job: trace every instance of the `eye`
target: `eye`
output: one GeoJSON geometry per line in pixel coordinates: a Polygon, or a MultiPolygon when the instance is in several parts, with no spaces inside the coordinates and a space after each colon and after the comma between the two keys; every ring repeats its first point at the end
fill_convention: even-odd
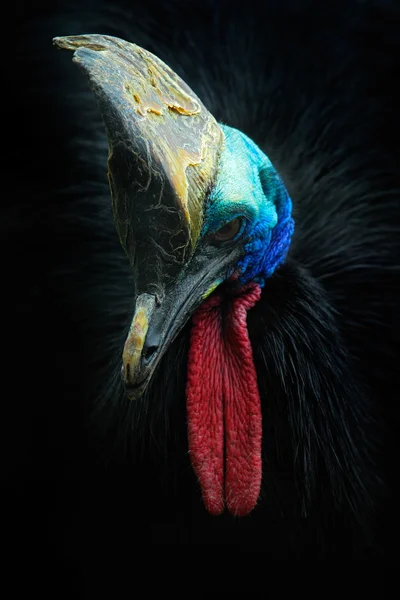
{"type": "Polygon", "coordinates": [[[239,233],[241,226],[242,222],[242,218],[236,218],[231,221],[227,223],[215,232],[212,236],[216,241],[223,242],[231,240],[239,233]]]}

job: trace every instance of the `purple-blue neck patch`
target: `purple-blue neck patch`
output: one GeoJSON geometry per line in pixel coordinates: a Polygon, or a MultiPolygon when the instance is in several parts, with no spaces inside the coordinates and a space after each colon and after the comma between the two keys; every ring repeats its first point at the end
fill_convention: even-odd
{"type": "Polygon", "coordinates": [[[253,141],[240,131],[221,124],[225,137],[225,145],[221,153],[219,170],[216,185],[210,196],[205,221],[204,234],[217,229],[236,217],[244,217],[245,226],[237,236],[245,238],[244,255],[229,274],[228,279],[233,274],[243,284],[253,281],[262,286],[284,260],[287,254],[294,229],[294,222],[292,218],[292,203],[282,180],[269,159],[253,141]]]}

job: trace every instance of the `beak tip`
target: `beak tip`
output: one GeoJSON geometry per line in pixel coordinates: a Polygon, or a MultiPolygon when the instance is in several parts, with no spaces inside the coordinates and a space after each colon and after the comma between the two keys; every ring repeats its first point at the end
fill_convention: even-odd
{"type": "Polygon", "coordinates": [[[132,385],[130,377],[130,373],[126,371],[124,363],[121,368],[121,379],[125,390],[125,394],[127,398],[131,401],[138,400],[142,396],[146,389],[148,384],[148,379],[142,383],[138,385],[132,385]]]}

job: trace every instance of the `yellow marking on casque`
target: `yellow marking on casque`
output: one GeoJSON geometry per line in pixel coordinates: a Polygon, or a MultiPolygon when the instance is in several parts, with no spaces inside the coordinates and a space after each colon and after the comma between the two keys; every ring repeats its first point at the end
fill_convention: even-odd
{"type": "Polygon", "coordinates": [[[125,83],[125,89],[134,101],[134,109],[140,116],[145,118],[146,135],[164,167],[179,200],[184,217],[189,226],[191,241],[193,247],[199,238],[202,222],[202,206],[206,189],[215,172],[218,148],[223,140],[223,133],[215,120],[195,97],[185,91],[178,76],[158,59],[138,46],[134,45],[135,51],[149,66],[145,69],[139,65],[130,81],[125,83]],[[188,167],[196,169],[189,177],[188,167]]]}
{"type": "Polygon", "coordinates": [[[159,58],[139,46],[111,36],[88,35],[56,39],[55,43],[60,47],[72,50],[89,49],[98,53],[97,60],[87,61],[87,55],[76,53],[74,57],[75,62],[85,63],[91,80],[106,93],[118,101],[118,111],[128,123],[130,119],[137,130],[137,135],[148,143],[148,155],[153,159],[148,171],[159,168],[172,187],[179,207],[187,224],[191,247],[195,246],[200,235],[203,219],[203,203],[218,166],[220,150],[225,138],[222,129],[197,96],[182,79],[159,58]]]}

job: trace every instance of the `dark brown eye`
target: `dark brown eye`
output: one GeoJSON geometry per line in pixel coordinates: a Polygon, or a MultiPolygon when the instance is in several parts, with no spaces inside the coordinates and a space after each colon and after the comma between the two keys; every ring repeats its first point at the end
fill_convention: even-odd
{"type": "Polygon", "coordinates": [[[240,229],[241,223],[241,218],[236,218],[223,226],[213,234],[214,239],[220,241],[228,241],[233,239],[238,233],[240,229]]]}

